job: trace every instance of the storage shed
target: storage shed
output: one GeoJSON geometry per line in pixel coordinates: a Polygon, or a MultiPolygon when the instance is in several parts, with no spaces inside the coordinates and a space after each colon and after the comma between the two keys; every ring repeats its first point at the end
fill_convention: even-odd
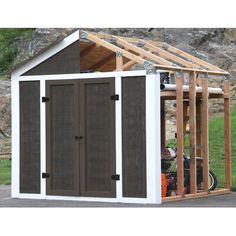
{"type": "Polygon", "coordinates": [[[231,166],[230,151],[230,110],[229,73],[189,54],[162,42],[132,38],[119,37],[102,33],[95,33],[78,30],[56,42],[16,68],[12,74],[12,198],[52,199],[115,202],[144,203],[160,203],[164,201],[226,193],[230,191],[231,166]],[[225,99],[225,188],[209,191],[208,186],[209,165],[208,142],[208,101],[211,98],[225,99]],[[165,147],[165,101],[169,99],[175,99],[177,104],[177,191],[174,197],[162,197],[161,166],[161,149],[165,147]],[[186,111],[186,103],[189,108],[190,138],[190,193],[184,193],[183,137],[185,130],[184,110],[186,111]],[[203,189],[198,191],[196,178],[196,157],[201,155],[203,162],[203,189]],[[208,89],[208,78],[213,77],[224,77],[224,89],[208,89]],[[160,77],[166,73],[173,76],[173,83],[165,84],[160,77]],[[201,122],[196,122],[196,114],[201,114],[201,122]],[[138,65],[141,70],[133,70],[133,66],[138,65]],[[196,130],[200,127],[202,131],[200,135],[196,130]],[[196,149],[199,144],[202,150],[196,149]]]}

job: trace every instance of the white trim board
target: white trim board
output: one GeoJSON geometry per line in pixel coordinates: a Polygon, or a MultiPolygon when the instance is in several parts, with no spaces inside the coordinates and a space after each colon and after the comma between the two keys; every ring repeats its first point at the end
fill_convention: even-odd
{"type": "Polygon", "coordinates": [[[28,81],[45,79],[48,80],[56,80],[75,79],[85,79],[102,78],[106,78],[120,76],[120,77],[135,76],[142,76],[146,75],[146,71],[144,70],[140,70],[138,71],[130,71],[110,72],[104,72],[86,73],[82,73],[68,74],[48,75],[39,75],[21,76],[19,77],[19,81],[28,81]]]}
{"type": "Polygon", "coordinates": [[[34,58],[33,58],[25,64],[13,71],[12,74],[13,77],[17,77],[23,74],[29,70],[33,68],[49,58],[62,50],[76,41],[79,40],[79,30],[77,30],[77,31],[68,36],[61,41],[56,44],[34,58]]]}

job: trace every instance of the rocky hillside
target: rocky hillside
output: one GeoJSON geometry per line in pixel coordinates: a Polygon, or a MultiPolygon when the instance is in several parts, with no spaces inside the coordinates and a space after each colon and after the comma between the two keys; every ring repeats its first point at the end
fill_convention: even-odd
{"type": "MultiPolygon", "coordinates": [[[[117,29],[112,29],[108,28],[106,29],[86,29],[92,31],[102,31],[116,35],[132,37],[132,36],[142,38],[162,41],[166,42],[202,59],[220,67],[230,72],[232,79],[232,88],[231,88],[234,98],[236,94],[236,29],[187,29],[140,29],[129,28],[117,29]]],[[[24,60],[33,55],[61,36],[66,34],[74,29],[37,29],[32,32],[31,35],[15,37],[11,45],[16,46],[18,50],[12,64],[15,64],[24,60]]],[[[11,128],[10,119],[10,88],[9,75],[5,74],[0,76],[0,140],[6,139],[6,137],[11,134],[10,126],[11,128]]],[[[216,113],[222,110],[222,107],[220,103],[216,103],[211,105],[210,109],[211,113],[216,113]]],[[[171,115],[169,118],[171,124],[174,114],[172,109],[173,103],[169,107],[171,115]]],[[[222,84],[222,79],[218,80],[219,85],[222,84]]],[[[0,145],[0,152],[3,151],[0,145]]]]}

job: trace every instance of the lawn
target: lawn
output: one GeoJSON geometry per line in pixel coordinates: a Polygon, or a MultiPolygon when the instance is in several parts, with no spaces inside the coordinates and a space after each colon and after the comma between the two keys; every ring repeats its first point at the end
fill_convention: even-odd
{"type": "Polygon", "coordinates": [[[11,160],[7,159],[0,159],[0,185],[7,185],[11,184],[11,160]]]}
{"type": "MultiPolygon", "coordinates": [[[[224,124],[223,115],[218,115],[220,116],[212,117],[209,123],[209,146],[210,164],[210,168],[216,175],[219,183],[218,187],[224,187],[224,166],[225,168],[224,161],[224,124]]],[[[235,105],[231,112],[231,138],[232,160],[232,190],[236,190],[236,156],[236,141],[235,143],[236,135],[236,107],[235,105]]]]}

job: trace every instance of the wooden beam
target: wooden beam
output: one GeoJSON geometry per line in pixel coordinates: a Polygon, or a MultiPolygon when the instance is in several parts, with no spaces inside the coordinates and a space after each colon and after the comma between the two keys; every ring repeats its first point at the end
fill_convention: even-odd
{"type": "Polygon", "coordinates": [[[81,58],[82,58],[86,56],[90,53],[97,48],[102,47],[100,45],[94,44],[86,48],[82,51],[81,50],[80,57],[81,58]]]}
{"type": "MultiPolygon", "coordinates": [[[[219,72],[223,75],[226,75],[230,73],[226,72],[228,71],[222,70],[218,67],[206,62],[205,61],[191,55],[179,49],[165,43],[151,40],[145,40],[145,42],[146,42],[153,45],[163,49],[168,52],[177,54],[177,57],[184,58],[191,63],[208,68],[209,70],[213,70],[208,74],[212,74],[213,71],[215,72],[219,72]]],[[[138,44],[140,43],[140,39],[136,38],[122,37],[120,36],[118,37],[129,42],[130,43],[138,44]]],[[[109,39],[111,38],[110,36],[112,35],[101,33],[102,32],[97,33],[93,32],[89,32],[95,36],[104,39],[109,39]]]]}
{"type": "Polygon", "coordinates": [[[157,52],[160,56],[167,60],[172,60],[176,63],[179,63],[186,67],[198,69],[200,69],[199,66],[196,65],[191,62],[185,60],[180,57],[177,56],[158,47],[151,44],[144,40],[140,40],[140,42],[144,44],[145,47],[153,51],[153,52],[157,52]]]}
{"type": "Polygon", "coordinates": [[[202,110],[202,106],[200,98],[198,98],[196,102],[196,148],[197,146],[196,151],[196,155],[199,157],[203,156],[202,155],[202,139],[201,130],[201,126],[202,116],[201,118],[202,110]]]}
{"type": "Polygon", "coordinates": [[[166,144],[166,122],[165,107],[165,100],[161,99],[161,149],[165,148],[166,144]]]}
{"type": "Polygon", "coordinates": [[[177,54],[177,55],[182,57],[198,65],[206,68],[210,70],[221,71],[227,72],[223,70],[222,70],[218,67],[206,62],[183,51],[170,45],[166,43],[159,42],[155,42],[154,45],[157,46],[161,47],[167,51],[173,53],[177,54]]]}
{"type": "Polygon", "coordinates": [[[173,196],[162,198],[162,199],[163,204],[165,202],[169,202],[185,200],[190,199],[194,199],[206,197],[216,196],[219,195],[228,194],[231,192],[227,189],[218,189],[216,190],[215,190],[209,193],[209,194],[205,192],[202,192],[194,194],[187,194],[183,197],[179,196],[173,196]]]}
{"type": "Polygon", "coordinates": [[[181,76],[180,78],[180,76],[176,78],[176,104],[177,102],[176,109],[177,131],[177,195],[178,195],[182,196],[184,193],[184,175],[183,156],[184,149],[183,124],[183,77],[181,76]]]}
{"type": "MultiPolygon", "coordinates": [[[[137,63],[134,61],[129,61],[123,65],[122,69],[125,70],[129,69],[134,65],[137,63]]],[[[138,57],[142,58],[146,58],[144,56],[141,55],[138,57]]]]}
{"type": "Polygon", "coordinates": [[[197,186],[196,179],[196,88],[196,74],[195,72],[191,72],[189,75],[189,115],[190,135],[190,192],[191,194],[195,194],[196,192],[196,184],[197,186]]]}
{"type": "Polygon", "coordinates": [[[90,67],[89,70],[95,70],[106,64],[111,61],[111,60],[115,58],[116,54],[114,53],[111,54],[99,61],[95,64],[90,67]]]}
{"type": "Polygon", "coordinates": [[[118,52],[116,55],[116,71],[122,71],[123,69],[123,59],[122,54],[121,56],[118,52]]]}
{"type": "MultiPolygon", "coordinates": [[[[110,43],[93,35],[92,34],[85,31],[80,31],[81,37],[83,37],[82,35],[84,34],[86,38],[87,39],[104,47],[116,53],[119,52],[125,57],[133,61],[134,61],[139,64],[145,64],[146,62],[147,61],[143,59],[138,56],[135,55],[125,50],[110,43]]],[[[154,67],[154,64],[153,65],[154,67]]]]}
{"type": "MultiPolygon", "coordinates": [[[[187,130],[187,126],[188,118],[187,120],[188,116],[188,107],[189,103],[188,101],[184,101],[183,104],[183,129],[184,141],[185,141],[185,136],[187,131],[186,128],[187,130]]],[[[185,147],[185,142],[184,144],[185,147]]]]}
{"type": "Polygon", "coordinates": [[[224,131],[225,145],[225,184],[226,188],[230,190],[231,186],[231,134],[230,115],[230,81],[225,79],[224,84],[224,127],[225,133],[224,131]]]}
{"type": "MultiPolygon", "coordinates": [[[[123,56],[133,61],[136,61],[136,63],[146,65],[147,61],[138,56],[127,51],[104,40],[100,38],[95,36],[92,34],[85,31],[80,31],[81,37],[81,38],[86,37],[86,39],[98,44],[112,51],[116,52],[120,52],[124,55],[123,56]],[[87,36],[82,36],[83,34],[87,36]]],[[[219,75],[227,75],[230,73],[223,71],[216,71],[204,70],[188,68],[184,68],[176,66],[173,66],[172,62],[171,65],[166,65],[168,64],[166,60],[164,61],[166,61],[165,65],[156,64],[149,61],[148,64],[149,64],[157,69],[172,71],[190,72],[194,71],[200,74],[219,75]]],[[[157,59],[157,56],[146,51],[140,48],[139,49],[144,51],[146,56],[147,54],[145,53],[148,53],[152,55],[151,57],[157,59]]],[[[160,59],[164,60],[165,59],[159,58],[160,59]]]]}
{"type": "Polygon", "coordinates": [[[208,112],[209,114],[208,107],[208,100],[209,96],[208,87],[208,79],[204,79],[206,78],[202,79],[202,102],[201,121],[202,119],[201,125],[202,139],[202,143],[203,149],[202,147],[203,166],[203,190],[204,192],[208,192],[209,180],[209,143],[208,124],[208,118],[209,120],[208,112]]]}
{"type": "Polygon", "coordinates": [[[155,55],[150,52],[143,49],[135,45],[130,43],[125,40],[115,36],[111,36],[112,39],[115,40],[116,43],[126,48],[127,49],[131,50],[141,55],[142,55],[147,58],[154,61],[155,62],[159,64],[173,66],[178,66],[173,64],[173,63],[166,60],[160,57],[155,55]]]}

